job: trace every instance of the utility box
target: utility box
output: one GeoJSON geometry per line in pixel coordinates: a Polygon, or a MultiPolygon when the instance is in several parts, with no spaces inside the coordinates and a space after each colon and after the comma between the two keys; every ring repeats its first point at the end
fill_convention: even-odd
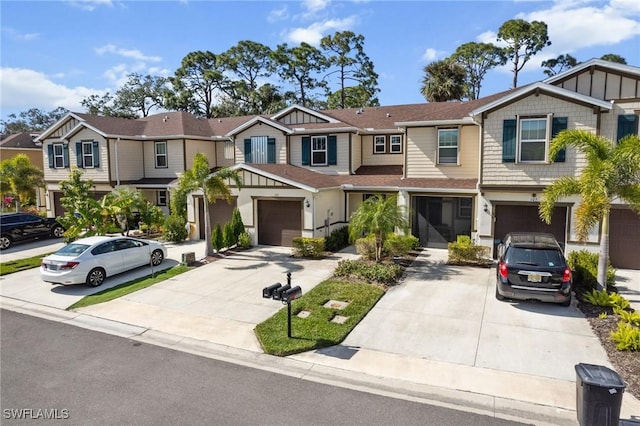
{"type": "Polygon", "coordinates": [[[582,426],[618,426],[623,395],[626,385],[618,373],[604,366],[580,363],[575,366],[577,377],[576,381],[577,415],[578,422],[582,426]]]}
{"type": "Polygon", "coordinates": [[[182,254],[182,262],[180,262],[184,265],[190,266],[194,264],[195,262],[195,253],[193,252],[187,252],[182,254]]]}

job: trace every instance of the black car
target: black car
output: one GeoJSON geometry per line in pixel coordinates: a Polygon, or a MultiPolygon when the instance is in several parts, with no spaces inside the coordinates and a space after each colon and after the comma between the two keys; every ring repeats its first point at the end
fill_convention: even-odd
{"type": "Polygon", "coordinates": [[[12,213],[10,214],[4,214],[0,215],[0,250],[9,248],[15,242],[35,239],[44,237],[61,238],[66,230],[53,218],[45,218],[34,214],[26,213],[12,213]]]}
{"type": "Polygon", "coordinates": [[[562,248],[553,235],[542,233],[511,233],[506,235],[503,241],[498,247],[498,260],[496,290],[496,299],[501,300],[508,298],[522,300],[534,300],[557,303],[567,307],[571,304],[572,280],[572,273],[567,264],[562,248]]]}

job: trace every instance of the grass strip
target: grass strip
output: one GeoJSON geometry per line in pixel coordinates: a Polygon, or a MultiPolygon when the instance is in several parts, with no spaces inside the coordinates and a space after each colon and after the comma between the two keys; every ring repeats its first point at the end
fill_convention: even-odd
{"type": "Polygon", "coordinates": [[[91,295],[87,295],[66,309],[69,310],[93,305],[110,301],[134,292],[151,286],[159,282],[164,281],[195,268],[183,265],[177,265],[171,268],[157,272],[153,276],[151,275],[133,280],[91,295]]]}
{"type": "Polygon", "coordinates": [[[322,282],[300,298],[294,301],[291,306],[292,314],[291,338],[287,338],[287,310],[286,306],[273,316],[256,326],[255,332],[264,352],[278,356],[284,356],[339,344],[348,335],[384,294],[384,290],[377,286],[362,282],[347,281],[330,279],[322,282]],[[323,306],[330,300],[349,302],[345,309],[339,309],[323,306]],[[337,315],[349,318],[342,324],[330,321],[337,315]],[[301,318],[296,315],[302,311],[310,312],[307,318],[301,318]]]}
{"type": "Polygon", "coordinates": [[[52,253],[45,254],[34,256],[29,258],[13,260],[14,261],[2,262],[0,264],[0,276],[6,275],[17,272],[38,267],[41,265],[42,258],[52,253]]]}

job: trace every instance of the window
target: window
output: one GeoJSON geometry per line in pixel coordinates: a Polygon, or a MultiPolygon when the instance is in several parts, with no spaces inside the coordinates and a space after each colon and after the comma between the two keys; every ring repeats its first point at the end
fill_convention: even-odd
{"type": "Polygon", "coordinates": [[[159,206],[166,206],[167,204],[167,191],[165,190],[158,190],[156,194],[157,196],[157,203],[155,203],[159,206]]]}
{"type": "Polygon", "coordinates": [[[458,201],[458,218],[471,218],[472,212],[472,199],[470,198],[459,198],[458,201]]]}
{"type": "Polygon", "coordinates": [[[156,168],[168,168],[167,155],[167,143],[163,141],[164,142],[155,142],[155,164],[156,168]]]}
{"type": "Polygon", "coordinates": [[[438,164],[458,164],[458,129],[438,129],[438,164]]]}
{"type": "Polygon", "coordinates": [[[326,136],[315,136],[311,138],[311,159],[312,157],[311,165],[327,165],[327,140],[326,136]]]}
{"type": "Polygon", "coordinates": [[[546,160],[547,128],[547,118],[536,118],[534,119],[521,119],[519,133],[519,161],[524,162],[541,162],[546,160]]]}
{"type": "Polygon", "coordinates": [[[276,139],[265,136],[252,136],[252,137],[244,140],[245,158],[245,163],[262,164],[268,163],[275,164],[276,148],[276,139]]]}
{"type": "Polygon", "coordinates": [[[224,159],[234,159],[235,147],[234,142],[232,141],[225,141],[224,146],[224,159]]]}
{"type": "Polygon", "coordinates": [[[81,142],[82,162],[82,166],[85,168],[94,168],[93,161],[93,144],[90,140],[89,142],[81,142]]]}
{"type": "Polygon", "coordinates": [[[386,137],[383,135],[377,135],[375,136],[374,137],[374,153],[385,153],[386,151],[386,137]]]}
{"type": "Polygon", "coordinates": [[[394,135],[390,136],[390,152],[393,153],[401,153],[402,151],[402,139],[400,135],[394,135]]]}
{"type": "Polygon", "coordinates": [[[54,144],[53,147],[53,167],[56,168],[64,168],[65,166],[64,155],[64,151],[63,144],[54,144]]]}

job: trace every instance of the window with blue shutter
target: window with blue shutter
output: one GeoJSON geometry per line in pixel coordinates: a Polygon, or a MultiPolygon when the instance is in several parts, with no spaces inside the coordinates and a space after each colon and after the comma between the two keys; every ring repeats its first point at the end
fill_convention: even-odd
{"type": "Polygon", "coordinates": [[[244,139],[244,161],[249,164],[252,162],[251,151],[251,147],[252,145],[250,137],[249,139],[244,139]]]}
{"type": "Polygon", "coordinates": [[[502,161],[506,163],[509,162],[515,162],[516,152],[516,135],[517,119],[508,119],[503,121],[503,138],[502,157],[502,161]]]}
{"type": "Polygon", "coordinates": [[[76,154],[77,166],[79,168],[83,168],[83,159],[82,142],[76,142],[75,147],[76,154]]]}
{"type": "Polygon", "coordinates": [[[277,163],[276,162],[276,139],[274,138],[268,138],[267,147],[267,162],[273,164],[277,163]]]}
{"type": "MultiPolygon", "coordinates": [[[[567,129],[568,123],[568,117],[554,117],[552,121],[552,130],[551,139],[555,138],[559,132],[567,129]]],[[[559,151],[554,160],[554,162],[565,162],[566,152],[566,148],[559,151]]]]}
{"type": "Polygon", "coordinates": [[[99,157],[100,159],[99,150],[99,142],[97,141],[92,141],[92,149],[93,163],[93,167],[99,167],[99,157]]]}
{"type": "Polygon", "coordinates": [[[60,167],[64,168],[69,167],[69,149],[68,144],[64,144],[62,145],[63,157],[63,165],[60,167]]]}
{"type": "Polygon", "coordinates": [[[302,165],[310,165],[311,149],[311,138],[308,136],[304,137],[302,137],[302,150],[301,161],[302,165]]]}
{"type": "Polygon", "coordinates": [[[54,144],[48,145],[47,149],[49,158],[48,163],[50,168],[64,168],[68,167],[69,163],[68,145],[60,143],[56,143],[54,144]]]}
{"type": "Polygon", "coordinates": [[[618,142],[625,137],[631,135],[638,135],[638,115],[631,115],[622,115],[618,116],[617,137],[616,141],[618,142]]]}
{"type": "Polygon", "coordinates": [[[328,137],[328,164],[331,165],[337,165],[337,137],[334,135],[332,135],[328,137]]]}
{"type": "Polygon", "coordinates": [[[47,146],[48,154],[48,162],[49,168],[54,168],[54,145],[52,144],[47,146]]]}

